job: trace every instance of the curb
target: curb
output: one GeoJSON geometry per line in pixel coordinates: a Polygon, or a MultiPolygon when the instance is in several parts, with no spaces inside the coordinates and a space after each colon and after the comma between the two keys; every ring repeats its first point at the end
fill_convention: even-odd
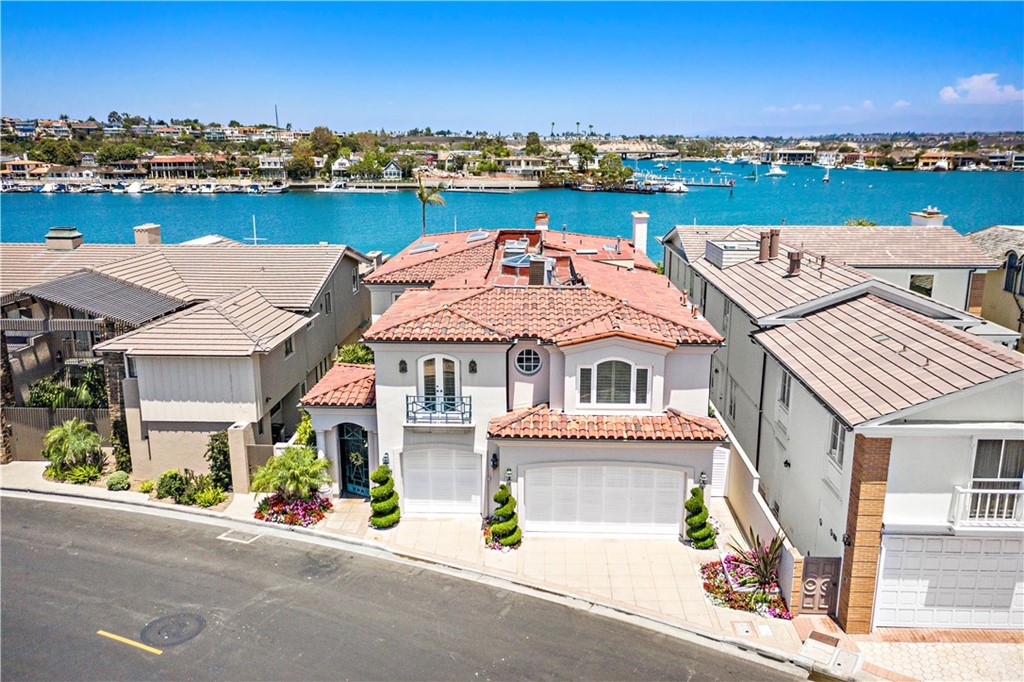
{"type": "Polygon", "coordinates": [[[84,495],[69,491],[46,491],[25,487],[0,486],[0,493],[14,493],[65,498],[125,507],[133,507],[201,517],[222,522],[236,523],[251,527],[278,531],[367,550],[381,558],[388,558],[409,564],[420,565],[474,582],[485,583],[537,597],[560,602],[568,606],[588,611],[679,638],[704,644],[715,643],[721,651],[734,654],[736,650],[773,662],[772,667],[789,672],[796,668],[821,676],[822,671],[799,655],[754,642],[738,639],[633,611],[621,606],[596,600],[513,576],[498,575],[470,567],[448,562],[436,557],[392,549],[378,542],[313,529],[229,516],[221,512],[214,512],[185,506],[111,499],[84,495]]]}

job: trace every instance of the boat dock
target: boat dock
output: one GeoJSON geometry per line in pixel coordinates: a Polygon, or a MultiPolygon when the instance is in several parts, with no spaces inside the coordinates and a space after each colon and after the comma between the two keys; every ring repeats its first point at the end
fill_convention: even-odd
{"type": "Polygon", "coordinates": [[[709,188],[730,188],[734,187],[736,183],[735,179],[729,178],[693,178],[687,179],[683,178],[675,179],[664,178],[666,182],[680,182],[688,187],[709,188]]]}

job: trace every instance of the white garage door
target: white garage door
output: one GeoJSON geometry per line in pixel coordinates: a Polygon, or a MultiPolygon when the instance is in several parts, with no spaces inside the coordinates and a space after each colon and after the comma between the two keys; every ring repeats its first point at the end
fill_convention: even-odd
{"type": "Polygon", "coordinates": [[[403,454],[403,466],[404,498],[401,503],[403,509],[410,512],[433,513],[481,513],[481,455],[471,452],[438,449],[403,454]]]}
{"type": "Polygon", "coordinates": [[[633,534],[659,534],[676,536],[679,532],[683,513],[685,478],[683,472],[661,468],[619,465],[584,465],[578,466],[537,467],[526,469],[524,487],[524,529],[528,531],[564,531],[633,534]]]}
{"type": "Polygon", "coordinates": [[[883,536],[883,546],[885,551],[875,619],[875,626],[963,628],[1018,628],[1024,626],[1024,542],[1020,538],[996,539],[916,536],[883,536]]]}

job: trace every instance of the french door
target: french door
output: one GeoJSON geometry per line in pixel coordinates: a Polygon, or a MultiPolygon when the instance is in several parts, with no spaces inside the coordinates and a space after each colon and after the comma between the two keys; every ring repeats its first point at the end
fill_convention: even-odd
{"type": "Polygon", "coordinates": [[[458,382],[457,362],[451,358],[438,355],[425,358],[421,360],[420,392],[423,397],[423,404],[425,409],[432,412],[449,412],[457,410],[458,382]]]}

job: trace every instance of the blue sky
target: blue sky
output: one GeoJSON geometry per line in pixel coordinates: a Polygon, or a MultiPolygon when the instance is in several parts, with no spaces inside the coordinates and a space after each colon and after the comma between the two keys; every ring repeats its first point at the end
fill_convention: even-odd
{"type": "Polygon", "coordinates": [[[571,130],[578,121],[600,133],[789,134],[885,130],[1024,130],[1024,3],[664,3],[642,4],[598,3],[411,3],[33,3],[4,1],[0,7],[0,107],[4,116],[106,116],[111,109],[166,119],[192,117],[205,121],[272,122],[275,103],[284,122],[304,129],[321,123],[340,130],[424,127],[500,131],[571,130]]]}

